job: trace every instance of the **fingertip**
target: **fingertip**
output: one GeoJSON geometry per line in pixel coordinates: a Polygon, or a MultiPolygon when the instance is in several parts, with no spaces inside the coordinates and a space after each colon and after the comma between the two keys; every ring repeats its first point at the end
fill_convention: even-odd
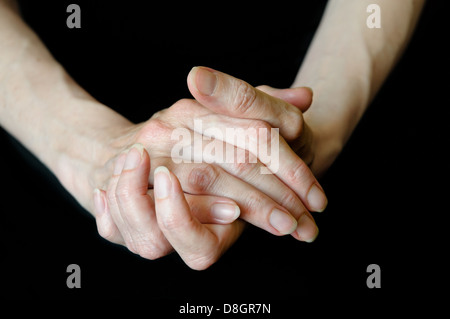
{"type": "Polygon", "coordinates": [[[131,145],[132,146],[120,154],[117,160],[116,167],[113,177],[113,181],[112,189],[108,188],[108,192],[113,192],[116,194],[121,194],[124,200],[129,201],[128,195],[132,195],[133,198],[136,195],[145,195],[148,188],[148,182],[150,171],[150,159],[143,145],[139,143],[131,145]]]}
{"type": "Polygon", "coordinates": [[[192,94],[192,89],[195,88],[195,80],[194,82],[196,71],[197,73],[198,66],[194,66],[189,72],[187,78],[187,83],[188,87],[192,94]]]}
{"type": "Polygon", "coordinates": [[[314,92],[312,88],[310,87],[304,86],[306,87],[302,87],[302,88],[307,90],[307,92],[308,90],[312,98],[314,96],[314,92]]]}
{"type": "Polygon", "coordinates": [[[142,163],[143,157],[144,148],[142,144],[138,143],[131,146],[127,153],[126,159],[123,168],[123,170],[133,170],[135,169],[142,163]]]}
{"type": "Polygon", "coordinates": [[[313,101],[314,93],[311,87],[301,87],[297,88],[296,87],[297,93],[293,98],[293,103],[290,103],[296,106],[301,110],[299,111],[305,112],[309,109],[313,101]]]}
{"type": "Polygon", "coordinates": [[[235,205],[235,215],[234,220],[238,219],[240,216],[240,209],[238,205],[235,205]]]}
{"type": "Polygon", "coordinates": [[[313,184],[310,189],[307,195],[308,207],[309,205],[310,210],[317,212],[323,212],[327,206],[328,204],[328,200],[322,188],[317,185],[318,184],[313,184]]]}
{"type": "Polygon", "coordinates": [[[196,92],[203,96],[212,96],[215,92],[218,80],[216,75],[212,69],[204,67],[195,67],[191,69],[191,70],[188,76],[188,85],[193,88],[194,88],[195,92],[190,91],[192,94],[196,92]]]}
{"type": "Polygon", "coordinates": [[[130,149],[134,149],[133,148],[137,150],[138,150],[138,151],[142,157],[143,151],[144,153],[144,148],[143,144],[139,143],[137,143],[133,144],[130,148],[130,149]]]}
{"type": "Polygon", "coordinates": [[[106,196],[106,192],[100,189],[96,188],[94,191],[94,207],[96,224],[99,235],[103,238],[109,241],[117,243],[121,243],[119,231],[109,212],[107,204],[106,196]]]}
{"type": "Polygon", "coordinates": [[[306,243],[311,243],[317,238],[319,231],[317,225],[312,217],[306,214],[304,214],[299,218],[298,222],[298,226],[296,230],[296,232],[301,241],[308,242],[306,243]]]}
{"type": "Polygon", "coordinates": [[[238,205],[230,203],[216,203],[211,206],[211,215],[216,222],[223,224],[228,224],[234,222],[240,215],[240,209],[238,205]]]}
{"type": "Polygon", "coordinates": [[[160,200],[166,199],[167,198],[171,195],[172,187],[172,179],[171,174],[167,167],[164,166],[160,166],[155,169],[154,174],[154,193],[155,199],[160,200]]]}
{"type": "Polygon", "coordinates": [[[299,109],[300,111],[305,112],[307,111],[312,103],[313,99],[313,90],[309,87],[298,87],[294,88],[288,89],[278,93],[280,98],[291,104],[299,109]]]}
{"type": "Polygon", "coordinates": [[[168,175],[170,179],[170,172],[167,167],[163,166],[159,166],[155,169],[154,174],[155,175],[156,175],[160,173],[163,173],[168,175]]]}
{"type": "Polygon", "coordinates": [[[269,221],[271,226],[278,231],[279,234],[286,235],[290,234],[296,230],[297,226],[297,221],[292,215],[285,211],[283,211],[277,208],[274,208],[271,213],[269,217],[269,221]]]}

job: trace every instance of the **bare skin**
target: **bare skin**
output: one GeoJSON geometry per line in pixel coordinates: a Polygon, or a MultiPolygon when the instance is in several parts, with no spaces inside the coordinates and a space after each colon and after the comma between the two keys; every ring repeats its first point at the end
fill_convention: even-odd
{"type": "Polygon", "coordinates": [[[57,63],[35,34],[22,22],[14,1],[0,0],[0,40],[2,44],[0,63],[0,125],[32,152],[54,173],[65,188],[96,218],[100,234],[111,241],[124,244],[132,251],[150,259],[157,258],[175,249],[190,267],[204,269],[213,263],[240,236],[245,220],[275,235],[291,234],[296,240],[313,241],[319,231],[310,212],[323,210],[328,201],[316,177],[324,173],[342,149],[365,110],[401,54],[412,33],[424,1],[358,1],[340,0],[330,1],[310,49],[291,89],[278,90],[267,86],[256,88],[245,82],[215,70],[195,67],[188,76],[188,87],[196,100],[181,100],[142,123],[135,124],[97,101],[70,78],[61,65],[57,63]],[[256,165],[174,164],[170,157],[170,132],[177,127],[192,128],[193,118],[206,117],[215,124],[224,123],[235,127],[280,128],[280,168],[277,173],[265,176],[253,173],[263,164],[259,161],[256,165]],[[367,29],[365,8],[371,3],[378,3],[383,11],[382,29],[367,29]],[[165,182],[163,176],[171,177],[164,197],[154,199],[152,186],[157,193],[158,181],[153,174],[160,165],[161,193],[165,182]],[[193,233],[184,233],[185,242],[173,233],[181,219],[193,233]],[[201,245],[201,236],[213,236],[212,244],[201,245]],[[191,241],[190,247],[182,245],[191,241]]]}

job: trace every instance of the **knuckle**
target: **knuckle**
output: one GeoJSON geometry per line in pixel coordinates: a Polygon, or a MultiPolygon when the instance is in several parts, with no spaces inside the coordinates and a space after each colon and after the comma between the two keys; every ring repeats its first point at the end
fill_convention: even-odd
{"type": "Polygon", "coordinates": [[[112,224],[107,225],[97,222],[97,227],[99,235],[103,238],[111,242],[116,242],[116,233],[115,229],[112,224]]]}
{"type": "Polygon", "coordinates": [[[268,123],[264,121],[260,120],[252,120],[250,129],[254,130],[254,137],[255,141],[259,144],[263,143],[264,144],[269,144],[272,138],[272,126],[268,123]]]}
{"type": "Polygon", "coordinates": [[[117,198],[116,195],[115,190],[110,190],[112,191],[107,191],[106,193],[106,197],[109,204],[113,204],[113,205],[117,202],[117,198]]]}
{"type": "Polygon", "coordinates": [[[248,159],[248,152],[241,152],[244,154],[239,156],[237,155],[235,159],[232,164],[233,170],[234,173],[238,176],[244,176],[249,174],[254,168],[255,163],[251,163],[248,159]]]}
{"type": "Polygon", "coordinates": [[[171,214],[170,216],[167,216],[161,220],[162,225],[165,231],[171,232],[175,231],[181,227],[183,227],[183,225],[180,220],[171,214]]]}
{"type": "Polygon", "coordinates": [[[156,117],[151,119],[145,123],[139,132],[137,137],[137,141],[143,141],[145,144],[145,141],[153,141],[157,140],[166,139],[171,133],[172,129],[169,124],[165,121],[163,121],[160,117],[156,117]]]}
{"type": "Polygon", "coordinates": [[[186,261],[186,263],[191,269],[198,270],[204,270],[208,268],[216,262],[219,258],[218,254],[214,252],[209,252],[211,253],[204,254],[190,258],[186,261]]]}
{"type": "Polygon", "coordinates": [[[122,204],[126,203],[127,202],[131,199],[132,195],[130,189],[130,185],[123,183],[122,183],[116,188],[115,193],[115,195],[116,201],[122,204]]]}
{"type": "Polygon", "coordinates": [[[151,260],[155,260],[164,256],[163,252],[159,249],[158,248],[151,245],[146,244],[144,245],[140,245],[135,248],[135,252],[140,256],[143,258],[151,260]]]}
{"type": "Polygon", "coordinates": [[[290,191],[283,192],[283,193],[280,199],[279,204],[284,207],[289,208],[296,206],[294,205],[298,203],[299,203],[299,198],[295,194],[294,192],[289,190],[290,191]]]}
{"type": "Polygon", "coordinates": [[[193,168],[188,177],[188,187],[194,191],[198,193],[202,193],[207,192],[213,189],[219,175],[218,169],[215,166],[207,164],[209,165],[201,165],[193,168]]]}
{"type": "Polygon", "coordinates": [[[97,216],[96,221],[98,233],[102,238],[110,242],[117,244],[123,244],[122,236],[115,223],[111,221],[105,221],[105,219],[97,216]]]}
{"type": "Polygon", "coordinates": [[[258,209],[264,201],[262,197],[262,195],[257,192],[250,192],[246,194],[245,195],[245,204],[247,208],[251,215],[252,213],[256,215],[259,213],[259,209],[258,209]]]}
{"type": "Polygon", "coordinates": [[[191,214],[190,214],[184,218],[180,218],[175,214],[168,214],[162,218],[159,219],[159,225],[161,229],[162,230],[168,233],[177,233],[177,231],[181,230],[187,227],[189,227],[194,223],[194,219],[191,214]]]}
{"type": "Polygon", "coordinates": [[[297,183],[301,182],[302,184],[306,181],[309,180],[310,175],[311,175],[309,167],[302,161],[298,161],[294,166],[289,169],[288,170],[286,176],[289,182],[294,184],[297,183]]]}
{"type": "Polygon", "coordinates": [[[191,108],[192,104],[192,99],[184,98],[183,98],[174,103],[173,105],[169,107],[169,110],[177,113],[180,112],[189,112],[191,108]]]}
{"type": "Polygon", "coordinates": [[[250,128],[255,129],[258,133],[260,130],[265,131],[270,131],[271,127],[272,128],[270,124],[262,120],[254,120],[250,121],[250,128]]]}
{"type": "Polygon", "coordinates": [[[121,204],[121,217],[126,224],[130,227],[137,227],[142,224],[146,222],[147,218],[138,213],[137,214],[134,206],[133,208],[133,204],[130,204],[126,202],[122,203],[121,204]]]}
{"type": "Polygon", "coordinates": [[[160,258],[165,255],[164,249],[155,243],[155,241],[150,238],[145,237],[138,240],[131,240],[127,242],[127,248],[132,252],[146,259],[153,260],[160,258]]]}
{"type": "Polygon", "coordinates": [[[168,129],[170,129],[169,128],[168,124],[164,121],[160,119],[152,119],[145,124],[144,131],[146,130],[149,131],[153,132],[154,131],[164,131],[168,129]]]}
{"type": "Polygon", "coordinates": [[[239,84],[237,85],[236,92],[233,105],[235,111],[242,114],[247,113],[253,106],[257,96],[254,88],[249,84],[243,81],[239,81],[239,84]]]}
{"type": "Polygon", "coordinates": [[[153,120],[159,119],[164,116],[167,112],[167,109],[163,109],[161,110],[160,110],[154,113],[153,114],[150,119],[150,121],[153,120]]]}

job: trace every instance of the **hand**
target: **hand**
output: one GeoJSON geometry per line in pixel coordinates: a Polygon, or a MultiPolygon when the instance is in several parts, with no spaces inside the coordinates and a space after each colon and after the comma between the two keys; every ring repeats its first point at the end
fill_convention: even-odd
{"type": "Polygon", "coordinates": [[[199,270],[206,268],[218,259],[222,253],[226,251],[238,237],[243,229],[243,222],[238,220],[231,224],[227,225],[205,225],[200,223],[192,214],[188,203],[185,199],[181,186],[176,176],[168,171],[166,167],[158,167],[155,171],[155,183],[154,187],[155,195],[155,205],[158,224],[165,236],[182,258],[191,268],[199,270]]]}
{"type": "Polygon", "coordinates": [[[312,96],[313,92],[310,88],[304,87],[295,88],[277,89],[266,85],[262,85],[255,88],[273,97],[281,100],[287,103],[287,112],[282,113],[277,121],[270,121],[273,122],[279,122],[284,128],[280,128],[281,134],[286,140],[293,151],[310,167],[312,166],[316,156],[315,149],[313,146],[314,136],[313,132],[308,124],[304,121],[304,117],[302,115],[301,125],[301,129],[296,132],[291,128],[288,127],[292,116],[298,117],[298,112],[290,106],[296,107],[303,114],[307,112],[312,102],[312,96]]]}
{"type": "Polygon", "coordinates": [[[312,91],[307,88],[303,88],[279,90],[266,86],[260,86],[258,90],[245,82],[223,73],[209,68],[201,67],[195,67],[188,76],[188,85],[191,93],[203,106],[208,108],[215,113],[207,115],[205,130],[210,127],[216,127],[222,130],[232,124],[217,114],[227,115],[235,125],[245,128],[248,122],[238,122],[235,118],[251,120],[255,127],[261,127],[268,130],[272,127],[279,128],[280,134],[280,159],[281,167],[275,175],[296,193],[310,211],[323,211],[328,203],[323,190],[308,167],[313,162],[315,155],[314,141],[312,131],[304,121],[302,112],[306,112],[311,104],[312,100],[312,91]],[[294,152],[301,156],[300,159],[294,152]]]}
{"type": "Polygon", "coordinates": [[[148,179],[150,171],[150,159],[148,154],[141,144],[136,144],[118,157],[115,164],[113,176],[110,181],[107,192],[127,195],[118,197],[120,201],[108,201],[105,191],[95,190],[94,200],[98,231],[105,238],[111,241],[125,245],[132,251],[146,258],[155,259],[171,252],[175,248],[187,265],[194,269],[205,269],[213,263],[231,246],[241,233],[243,229],[244,222],[240,220],[235,221],[239,214],[239,209],[235,203],[229,199],[210,196],[184,195],[177,178],[164,167],[158,167],[155,172],[155,181],[154,190],[148,190],[148,179]],[[202,225],[202,223],[217,225],[202,225]]]}
{"type": "MultiPolygon", "coordinates": [[[[207,223],[225,223],[233,220],[233,214],[228,214],[229,220],[214,219],[213,202],[228,201],[223,197],[233,198],[241,208],[241,217],[246,220],[274,234],[279,235],[290,233],[299,240],[312,241],[317,235],[317,228],[311,216],[295,193],[273,175],[258,174],[263,163],[259,162],[254,165],[243,165],[236,162],[231,164],[223,163],[206,164],[186,163],[175,164],[169,156],[173,142],[169,138],[173,126],[191,128],[193,118],[213,117],[221,123],[227,122],[232,126],[239,126],[243,125],[261,127],[261,121],[251,121],[231,118],[214,114],[192,100],[181,100],[170,108],[156,114],[148,121],[142,124],[133,126],[121,132],[122,136],[114,141],[124,139],[123,146],[133,141],[146,143],[152,158],[152,166],[166,165],[179,173],[185,192],[190,193],[186,197],[194,214],[199,221],[207,223]],[[209,195],[209,197],[193,196],[196,195],[209,195]],[[288,207],[290,214],[281,204],[288,207]],[[222,196],[217,198],[211,195],[222,196]],[[270,197],[264,194],[269,193],[270,197]]],[[[97,207],[110,207],[111,214],[97,214],[98,230],[104,237],[114,242],[123,244],[143,257],[154,259],[169,253],[172,249],[162,234],[156,227],[154,215],[145,205],[134,203],[135,199],[144,198],[143,202],[148,202],[147,188],[153,184],[153,177],[151,173],[146,186],[147,177],[141,178],[141,183],[131,182],[132,178],[128,177],[128,182],[119,183],[122,170],[127,157],[123,152],[112,158],[102,170],[101,175],[111,174],[111,162],[116,162],[116,167],[111,179],[104,178],[103,187],[107,192],[97,190],[96,197],[97,207]],[[147,224],[141,222],[146,219],[147,224]]],[[[308,97],[302,102],[298,95],[283,94],[306,110],[308,102],[308,97]]],[[[284,150],[286,154],[292,158],[292,152],[284,150]]],[[[228,241],[233,242],[237,237],[232,236],[228,241]]],[[[281,162],[285,162],[282,153],[281,162]]]]}

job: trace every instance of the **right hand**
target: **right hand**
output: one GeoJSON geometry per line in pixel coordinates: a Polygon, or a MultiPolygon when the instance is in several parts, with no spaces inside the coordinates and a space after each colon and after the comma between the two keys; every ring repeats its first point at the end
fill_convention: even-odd
{"type": "Polygon", "coordinates": [[[115,164],[113,176],[106,192],[96,189],[94,196],[94,204],[98,230],[101,236],[113,242],[127,246],[131,251],[149,259],[155,259],[163,256],[175,249],[183,259],[187,265],[194,269],[200,270],[208,267],[218,259],[236,240],[243,230],[244,222],[236,219],[239,215],[239,208],[232,200],[213,196],[195,196],[183,193],[177,178],[164,167],[155,170],[156,174],[154,190],[148,190],[148,178],[150,171],[150,159],[148,154],[141,144],[135,144],[126,152],[119,156],[115,164]],[[118,194],[115,200],[111,200],[107,193],[118,194]]]}

